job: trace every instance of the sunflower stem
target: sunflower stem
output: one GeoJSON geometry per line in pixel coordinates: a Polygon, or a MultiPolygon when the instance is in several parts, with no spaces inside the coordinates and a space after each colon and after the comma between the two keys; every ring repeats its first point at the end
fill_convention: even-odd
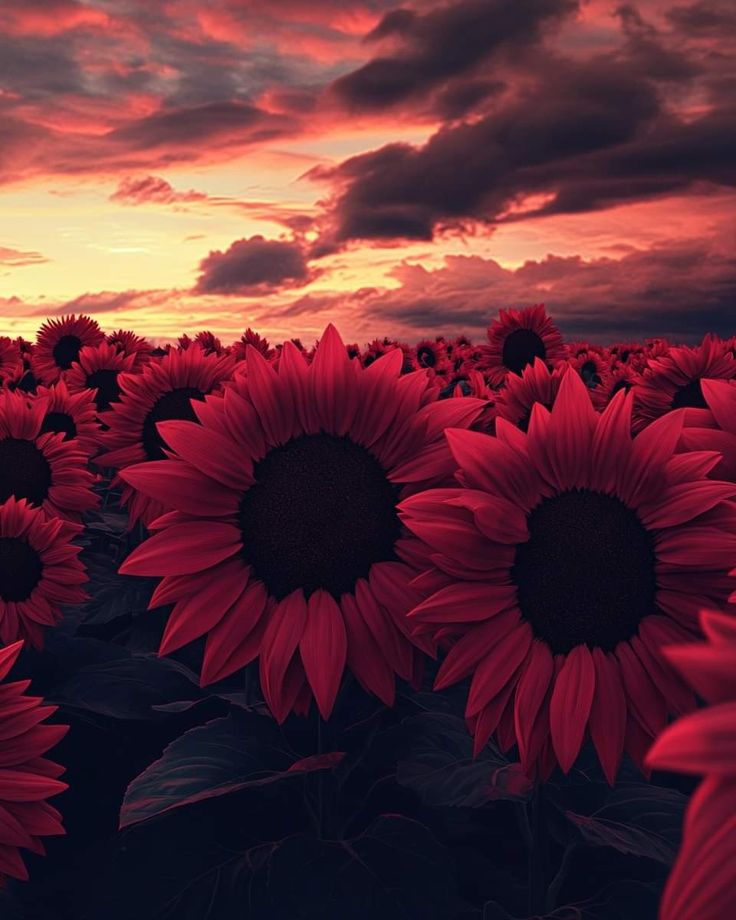
{"type": "Polygon", "coordinates": [[[536,788],[529,805],[530,815],[531,843],[528,858],[528,883],[529,911],[530,915],[544,914],[547,897],[549,850],[549,843],[543,787],[540,782],[536,788]]]}

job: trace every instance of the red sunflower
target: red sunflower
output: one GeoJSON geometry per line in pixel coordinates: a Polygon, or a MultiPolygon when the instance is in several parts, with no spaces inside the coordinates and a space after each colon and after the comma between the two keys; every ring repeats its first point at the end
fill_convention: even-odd
{"type": "Polygon", "coordinates": [[[152,347],[146,339],[129,330],[120,329],[106,336],[106,342],[114,347],[126,355],[133,355],[135,359],[135,369],[138,370],[141,366],[149,361],[151,356],[152,347]]]}
{"type": "Polygon", "coordinates": [[[211,332],[206,330],[200,332],[195,336],[194,343],[199,345],[206,354],[214,353],[221,356],[225,351],[220,339],[211,332]]]}
{"type": "Polygon", "coordinates": [[[22,357],[20,350],[16,342],[5,336],[0,336],[0,388],[4,385],[7,380],[14,380],[22,376],[24,369],[22,357]]]}
{"type": "Polygon", "coordinates": [[[0,874],[22,880],[28,880],[28,874],[20,853],[21,847],[41,856],[45,852],[41,837],[64,834],[59,811],[48,803],[47,799],[64,791],[68,785],[58,779],[65,769],[43,756],[63,738],[68,730],[68,725],[42,725],[42,721],[55,712],[58,707],[44,704],[42,698],[29,696],[24,693],[31,682],[27,680],[9,682],[5,681],[21,650],[24,642],[18,641],[0,650],[0,736],[3,740],[0,749],[0,874]]]}
{"type": "MultiPolygon", "coordinates": [[[[291,710],[305,711],[313,694],[323,718],[330,716],[346,664],[363,686],[390,706],[394,698],[395,673],[408,680],[417,677],[422,656],[410,639],[405,613],[420,597],[407,583],[417,574],[424,547],[401,526],[395,506],[404,495],[451,477],[454,464],[442,434],[446,424],[469,425],[483,406],[473,399],[439,401],[424,371],[401,376],[402,351],[395,349],[366,369],[349,359],[335,327],[328,326],[310,366],[289,342],[283,346],[277,372],[253,347],[247,353],[248,376],[238,376],[225,388],[224,399],[209,399],[195,407],[201,425],[169,421],[158,426],[175,459],[128,468],[121,475],[130,485],[176,509],[153,524],[158,533],[136,549],[120,569],[122,573],[164,576],[150,605],[176,601],[159,650],[165,654],[207,634],[201,680],[204,685],[233,673],[259,656],[263,696],[277,719],[283,721],[291,710]]],[[[417,646],[431,652],[431,644],[420,638],[417,646]]]]}
{"type": "Polygon", "coordinates": [[[34,506],[41,506],[49,516],[57,516],[79,521],[82,512],[97,506],[100,498],[91,490],[96,477],[87,468],[87,456],[76,441],[65,441],[61,434],[41,431],[48,406],[45,399],[30,399],[21,392],[0,392],[0,504],[10,498],[25,499],[34,506]]]}
{"type": "Polygon", "coordinates": [[[605,408],[620,390],[627,392],[642,381],[640,375],[631,364],[617,363],[603,375],[600,386],[591,391],[591,397],[596,408],[601,410],[605,408]]]}
{"type": "Polygon", "coordinates": [[[614,362],[619,365],[630,365],[635,370],[639,371],[643,369],[646,364],[646,350],[645,346],[639,343],[617,343],[609,348],[610,354],[614,362]]]}
{"type": "Polygon", "coordinates": [[[733,915],[733,901],[736,888],[736,618],[716,612],[703,611],[700,619],[708,643],[669,646],[663,650],[664,655],[685,678],[699,696],[710,705],[675,722],[658,737],[645,758],[649,767],[706,776],[689,803],[685,819],[682,845],[661,900],[659,916],[662,920],[725,920],[733,915]]]}
{"type": "Polygon", "coordinates": [[[57,518],[47,518],[42,509],[30,507],[25,500],[16,501],[12,496],[0,506],[0,643],[5,645],[18,639],[27,639],[34,648],[42,647],[44,628],[52,626],[61,619],[60,604],[81,603],[87,596],[80,586],[87,580],[84,567],[77,557],[81,549],[70,541],[82,531],[82,526],[57,518]]]}
{"type": "Polygon", "coordinates": [[[732,379],[736,377],[736,361],[723,341],[712,335],[707,335],[699,347],[673,347],[660,357],[650,360],[648,366],[643,372],[641,382],[635,387],[634,430],[639,431],[653,420],[674,409],[683,408],[707,409],[701,385],[702,379],[732,379]]]}
{"type": "Polygon", "coordinates": [[[497,393],[491,390],[486,384],[482,373],[473,370],[468,373],[467,379],[450,386],[441,393],[442,397],[463,398],[469,396],[483,401],[485,407],[475,420],[470,427],[475,430],[493,433],[495,426],[495,420],[497,416],[497,393]]]}
{"type": "Polygon", "coordinates": [[[487,333],[490,345],[483,347],[481,362],[479,369],[483,370],[492,386],[500,386],[509,373],[520,375],[523,369],[537,357],[542,359],[548,366],[553,367],[567,357],[567,352],[560,332],[546,313],[544,305],[540,304],[523,310],[501,310],[498,318],[489,328],[487,333]]]}
{"type": "Polygon", "coordinates": [[[271,348],[267,339],[248,327],[239,340],[232,345],[232,353],[239,361],[244,359],[247,346],[251,345],[263,355],[267,360],[273,358],[275,354],[275,350],[271,348]]]}
{"type": "Polygon", "coordinates": [[[736,481],[736,381],[704,380],[700,383],[707,409],[697,413],[692,412],[689,425],[683,429],[680,445],[684,450],[716,450],[722,454],[721,460],[711,473],[711,477],[736,481]]]}
{"type": "Polygon", "coordinates": [[[503,418],[512,423],[526,433],[533,408],[536,403],[541,403],[546,409],[551,410],[563,379],[569,368],[568,363],[561,363],[553,371],[539,358],[535,358],[533,364],[525,366],[520,376],[509,374],[506,379],[505,385],[496,396],[497,416],[503,418]]]}
{"type": "Polygon", "coordinates": [[[447,351],[444,342],[440,340],[423,339],[418,342],[414,351],[416,359],[416,363],[419,368],[426,368],[438,375],[444,377],[452,370],[452,365],[447,355],[447,351]]]}
{"type": "Polygon", "coordinates": [[[44,415],[39,433],[62,433],[64,441],[76,440],[79,446],[89,457],[98,450],[99,427],[97,421],[97,411],[92,392],[87,389],[71,394],[63,378],[48,387],[39,386],[33,398],[45,401],[44,415]]]}
{"type": "Polygon", "coordinates": [[[620,392],[602,415],[595,414],[584,385],[576,374],[566,373],[551,413],[537,403],[526,435],[500,418],[495,438],[468,431],[446,431],[462,488],[430,490],[402,501],[400,519],[431,548],[436,591],[408,614],[422,633],[452,635],[458,638],[439,670],[436,687],[442,688],[472,674],[466,713],[479,750],[494,730],[502,743],[516,739],[524,768],[548,776],[557,761],[565,772],[572,767],[588,730],[609,782],[613,782],[624,748],[639,765],[652,739],[665,724],[669,709],[681,712],[692,706],[692,695],[662,658],[659,646],[698,634],[697,609],[724,603],[735,582],[728,575],[736,553],[735,485],[704,478],[719,456],[711,452],[674,455],[682,424],[682,413],[670,413],[633,440],[630,432],[632,396],[620,392]]]}
{"type": "Polygon", "coordinates": [[[114,345],[103,342],[96,346],[86,346],[80,350],[78,359],[73,364],[70,370],[64,372],[64,378],[71,393],[77,393],[88,389],[94,391],[94,400],[98,413],[106,411],[114,403],[119,401],[121,390],[119,379],[120,374],[133,372],[136,361],[135,354],[126,355],[114,345]]]}
{"type": "Polygon", "coordinates": [[[83,346],[94,346],[104,341],[104,335],[96,321],[85,315],[77,316],[73,314],[59,319],[47,320],[39,329],[32,360],[32,369],[37,379],[46,384],[55,382],[63,371],[69,370],[78,357],[83,346]]]}
{"type": "MultiPolygon", "coordinates": [[[[173,350],[159,360],[150,361],[138,374],[123,374],[119,379],[122,395],[101,417],[101,421],[110,428],[100,435],[105,451],[94,460],[98,465],[119,470],[136,463],[165,459],[164,442],[156,428],[157,423],[167,419],[196,420],[192,401],[201,401],[208,394],[219,390],[223,383],[232,373],[235,363],[233,358],[204,354],[199,346],[192,345],[180,351],[173,350]]],[[[146,526],[166,509],[154,496],[143,495],[124,483],[121,503],[128,505],[131,526],[139,519],[146,526]]]]}

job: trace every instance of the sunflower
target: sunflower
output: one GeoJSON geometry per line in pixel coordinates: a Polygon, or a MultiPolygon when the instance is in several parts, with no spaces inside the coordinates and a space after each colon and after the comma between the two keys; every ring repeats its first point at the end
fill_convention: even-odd
{"type": "Polygon", "coordinates": [[[625,343],[617,343],[609,347],[609,352],[613,361],[617,365],[629,365],[636,371],[642,370],[646,364],[646,347],[640,343],[635,343],[627,342],[625,343]]]}
{"type": "Polygon", "coordinates": [[[133,355],[135,359],[135,369],[138,370],[141,366],[149,361],[151,357],[152,348],[149,342],[144,338],[131,331],[120,329],[107,335],[106,340],[107,344],[111,345],[126,355],[133,355]]]}
{"type": "Polygon", "coordinates": [[[682,846],[668,880],[660,905],[660,920],[722,920],[733,915],[733,898],[736,887],[736,620],[735,616],[706,610],[701,613],[702,627],[708,642],[670,646],[662,650],[665,656],[709,706],[679,720],[664,730],[646,756],[648,767],[706,776],[689,803],[685,819],[682,846]]]}
{"type": "Polygon", "coordinates": [[[43,720],[54,713],[58,707],[43,704],[42,698],[25,695],[30,682],[26,680],[10,682],[5,681],[21,650],[23,642],[19,641],[0,649],[0,736],[3,740],[0,749],[0,874],[27,881],[28,874],[20,854],[20,847],[41,855],[45,853],[41,837],[64,834],[60,813],[45,800],[67,789],[67,784],[58,779],[65,769],[42,756],[61,740],[69,729],[66,725],[41,725],[43,720]]]}
{"type": "Polygon", "coordinates": [[[39,433],[62,433],[64,441],[76,440],[80,449],[90,456],[98,450],[99,427],[96,418],[97,412],[92,391],[87,389],[71,394],[65,380],[61,378],[49,387],[39,386],[33,398],[45,401],[44,414],[39,433]]]}
{"type": "Polygon", "coordinates": [[[132,373],[136,362],[135,354],[126,355],[114,345],[103,342],[96,346],[86,346],[81,349],[79,356],[70,369],[63,374],[70,393],[77,393],[88,389],[94,391],[94,400],[98,413],[105,411],[120,398],[121,390],[119,380],[120,373],[132,373]]]}
{"type": "Polygon", "coordinates": [[[73,314],[54,320],[47,320],[39,329],[32,360],[32,369],[37,379],[46,384],[55,382],[63,371],[69,370],[78,357],[82,347],[89,345],[94,346],[104,341],[104,335],[96,321],[85,315],[77,316],[73,314]]]}
{"type": "MultiPolygon", "coordinates": [[[[201,679],[203,685],[233,673],[259,656],[262,689],[269,707],[279,722],[313,696],[323,718],[329,718],[346,664],[363,687],[389,705],[393,703],[395,674],[410,680],[418,675],[422,656],[409,637],[405,613],[420,597],[407,583],[418,573],[417,558],[424,559],[422,545],[402,528],[395,509],[402,496],[450,477],[454,464],[442,434],[445,425],[468,425],[483,407],[473,399],[439,401],[424,371],[401,377],[402,352],[396,348],[366,369],[348,357],[337,330],[329,325],[310,366],[290,343],[284,345],[277,372],[252,346],[247,352],[248,376],[238,376],[226,387],[223,399],[209,399],[195,408],[201,424],[170,422],[158,426],[175,459],[127,468],[120,476],[132,486],[176,509],[153,524],[158,533],[138,547],[120,568],[122,573],[164,576],[150,604],[176,602],[159,649],[165,654],[207,634],[201,679]]],[[[418,639],[418,647],[432,652],[432,644],[418,639]]]]}
{"type": "Polygon", "coordinates": [[[484,407],[470,427],[475,430],[493,433],[495,429],[495,420],[497,416],[497,393],[488,387],[481,372],[473,370],[469,372],[467,379],[449,386],[440,392],[440,398],[464,398],[469,396],[483,401],[484,407]]]}
{"type": "Polygon", "coordinates": [[[263,355],[267,359],[273,358],[276,354],[275,350],[271,348],[267,339],[248,327],[239,340],[234,343],[231,350],[236,359],[240,361],[244,359],[247,346],[251,345],[263,355]]]}
{"type": "Polygon", "coordinates": [[[0,506],[0,643],[5,645],[18,639],[27,639],[34,648],[42,646],[44,627],[52,626],[61,619],[60,604],[81,603],[87,596],[79,586],[87,580],[84,567],[77,557],[82,548],[70,542],[82,531],[82,526],[59,518],[47,518],[41,509],[31,507],[25,499],[18,501],[11,497],[0,506]]]}
{"type": "Polygon", "coordinates": [[[417,366],[420,368],[426,368],[438,375],[444,377],[451,371],[452,365],[448,357],[444,341],[440,340],[423,339],[418,342],[414,351],[417,366]]]}
{"type": "Polygon", "coordinates": [[[698,347],[672,347],[659,357],[650,360],[648,366],[643,372],[641,382],[635,387],[634,430],[639,431],[653,420],[672,410],[680,408],[697,409],[707,408],[701,385],[702,379],[736,379],[736,361],[723,341],[712,335],[707,335],[698,347]]]}
{"type": "Polygon", "coordinates": [[[0,336],[0,388],[4,385],[7,380],[12,380],[19,379],[22,375],[24,371],[22,356],[18,345],[8,337],[4,336],[0,336]]]}
{"type": "Polygon", "coordinates": [[[482,354],[479,369],[483,370],[492,386],[500,386],[509,373],[520,375],[524,368],[538,357],[552,368],[567,357],[567,352],[560,332],[546,313],[544,305],[540,304],[523,310],[501,310],[498,318],[489,328],[487,333],[490,344],[482,347],[482,354]]]}
{"type": "Polygon", "coordinates": [[[421,634],[455,635],[456,641],[437,674],[437,689],[472,674],[466,712],[479,750],[495,730],[500,739],[516,739],[524,768],[546,778],[557,762],[566,773],[575,760],[588,730],[608,780],[613,782],[624,748],[640,766],[644,753],[671,710],[682,712],[692,705],[692,695],[659,654],[660,645],[698,634],[697,609],[701,604],[721,605],[735,584],[728,574],[736,553],[735,485],[704,478],[719,456],[713,453],[674,454],[684,414],[671,413],[631,439],[632,394],[619,393],[601,416],[596,414],[578,374],[565,373],[552,412],[535,405],[527,434],[498,418],[496,439],[469,431],[446,431],[459,471],[460,488],[432,490],[405,499],[399,507],[402,522],[431,548],[434,566],[425,577],[434,577],[439,588],[408,614],[421,634]]]}
{"type": "Polygon", "coordinates": [[[0,504],[12,497],[19,499],[26,498],[31,505],[41,506],[49,516],[57,516],[79,521],[82,512],[97,506],[99,499],[91,489],[96,477],[86,468],[87,456],[76,441],[65,441],[61,433],[41,432],[49,403],[41,398],[30,399],[21,392],[0,392],[0,504]]]}
{"type": "MultiPolygon", "coordinates": [[[[121,398],[99,417],[109,429],[100,434],[104,452],[94,460],[98,465],[119,470],[137,462],[164,460],[164,443],[156,428],[157,423],[165,419],[196,420],[192,401],[202,401],[207,394],[217,391],[232,372],[235,364],[233,358],[204,354],[197,344],[181,350],[173,350],[159,360],[150,361],[138,374],[122,374],[119,379],[121,398]]],[[[123,483],[122,503],[128,505],[131,526],[139,519],[146,526],[165,510],[156,497],[143,495],[123,483]]]]}
{"type": "Polygon", "coordinates": [[[600,386],[591,391],[591,397],[596,408],[601,410],[605,408],[620,390],[627,392],[641,382],[641,377],[632,364],[624,363],[615,363],[603,376],[600,386]]]}
{"type": "Polygon", "coordinates": [[[536,403],[541,403],[546,409],[551,410],[563,378],[569,369],[568,363],[561,363],[553,371],[539,358],[535,358],[533,363],[525,367],[520,376],[508,375],[504,386],[498,393],[496,399],[497,415],[512,423],[526,433],[533,408],[536,403]]]}
{"type": "Polygon", "coordinates": [[[610,371],[611,363],[611,357],[602,349],[594,349],[590,347],[583,352],[568,357],[568,362],[577,372],[590,389],[594,389],[600,385],[605,374],[610,371]]]}
{"type": "Polygon", "coordinates": [[[719,380],[704,380],[700,383],[707,410],[691,413],[689,425],[683,429],[679,445],[685,450],[715,450],[721,453],[721,459],[710,476],[736,482],[736,380],[727,381],[719,380]]]}

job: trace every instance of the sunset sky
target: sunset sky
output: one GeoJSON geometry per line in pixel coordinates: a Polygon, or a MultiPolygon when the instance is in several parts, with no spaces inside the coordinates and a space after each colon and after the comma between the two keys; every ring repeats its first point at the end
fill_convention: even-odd
{"type": "Polygon", "coordinates": [[[732,0],[646,0],[635,5],[604,0],[311,0],[1,0],[0,13],[0,334],[32,335],[45,316],[89,312],[108,331],[123,325],[159,341],[208,328],[230,343],[249,325],[275,341],[298,335],[309,345],[329,321],[336,322],[345,339],[362,343],[386,333],[412,342],[429,333],[480,335],[500,308],[544,302],[567,336],[601,341],[659,335],[695,342],[707,331],[736,334],[736,6],[732,0]]]}

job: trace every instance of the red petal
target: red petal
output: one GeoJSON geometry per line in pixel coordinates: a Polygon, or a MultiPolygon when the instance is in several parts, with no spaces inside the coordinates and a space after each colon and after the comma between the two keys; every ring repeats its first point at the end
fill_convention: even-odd
{"type": "Polygon", "coordinates": [[[230,439],[215,429],[207,428],[190,421],[171,420],[158,423],[159,432],[166,442],[181,458],[212,479],[231,489],[238,490],[245,490],[254,483],[252,472],[252,460],[230,439]]]}
{"type": "Polygon", "coordinates": [[[131,466],[119,472],[120,478],[141,493],[162,503],[166,508],[182,511],[197,516],[217,518],[237,512],[238,494],[212,479],[183,461],[173,460],[159,460],[131,466]]]}
{"type": "Polygon", "coordinates": [[[327,720],[331,714],[343,674],[347,653],[347,638],[340,608],[334,598],[326,591],[319,589],[309,597],[307,621],[299,645],[301,658],[308,681],[311,687],[322,718],[327,720]]]}
{"type": "Polygon", "coordinates": [[[646,756],[646,764],[656,768],[694,774],[717,773],[723,775],[734,775],[736,759],[736,702],[732,701],[707,708],[684,717],[663,730],[646,756]]]}
{"type": "Polygon", "coordinates": [[[550,730],[553,747],[563,772],[567,773],[575,762],[582,744],[592,705],[595,689],[595,668],[590,651],[585,645],[578,645],[567,655],[561,670],[556,679],[550,702],[550,730]]]}
{"type": "Polygon", "coordinates": [[[260,672],[261,686],[266,702],[279,723],[283,722],[288,714],[290,708],[283,696],[284,680],[287,670],[301,639],[307,620],[307,604],[301,589],[297,589],[280,602],[273,612],[263,637],[260,661],[260,672]]]}
{"type": "Polygon", "coordinates": [[[608,783],[613,786],[623,752],[626,732],[627,714],[626,700],[620,675],[618,663],[613,656],[605,653],[599,648],[593,648],[592,655],[595,671],[595,686],[589,721],[589,729],[592,740],[608,783]]]}
{"type": "Polygon", "coordinates": [[[533,750],[530,742],[554,672],[554,660],[549,648],[545,642],[535,639],[531,646],[526,666],[519,680],[514,701],[514,727],[519,750],[520,759],[525,771],[529,771],[539,751],[533,750]]]}
{"type": "Polygon", "coordinates": [[[394,673],[375,637],[369,628],[359,610],[354,595],[343,594],[340,604],[343,616],[347,641],[347,664],[361,685],[369,692],[374,693],[386,706],[393,706],[395,698],[395,678],[394,673]]]}
{"type": "Polygon", "coordinates": [[[207,521],[174,525],[150,537],[134,550],[123,563],[118,571],[122,574],[155,576],[188,574],[205,570],[236,554],[242,546],[242,538],[239,529],[229,524],[207,521]]]}
{"type": "Polygon", "coordinates": [[[516,585],[493,585],[481,582],[460,582],[442,588],[408,612],[408,617],[426,623],[443,623],[456,624],[485,620],[516,604],[516,585]]]}
{"type": "Polygon", "coordinates": [[[524,661],[531,645],[533,635],[529,623],[521,622],[508,633],[499,632],[499,637],[491,651],[479,662],[471,683],[465,712],[466,717],[473,716],[489,703],[512,678],[517,670],[524,661]]]}

